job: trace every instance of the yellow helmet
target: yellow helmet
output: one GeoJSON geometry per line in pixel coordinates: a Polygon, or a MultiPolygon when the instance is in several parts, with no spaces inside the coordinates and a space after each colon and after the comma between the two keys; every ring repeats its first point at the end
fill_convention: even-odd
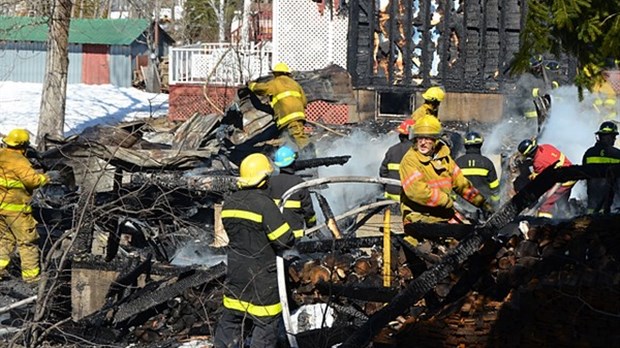
{"type": "Polygon", "coordinates": [[[12,129],[2,140],[5,144],[11,147],[18,147],[25,146],[29,144],[30,138],[28,131],[24,129],[12,129]]]}
{"type": "Polygon", "coordinates": [[[425,115],[416,121],[413,127],[413,138],[420,137],[439,138],[442,131],[442,127],[440,121],[436,117],[429,115],[425,115]]]}
{"type": "Polygon", "coordinates": [[[280,62],[276,64],[275,64],[272,70],[272,72],[277,73],[283,73],[290,74],[291,72],[290,68],[289,67],[286,63],[280,62]]]}
{"type": "Polygon", "coordinates": [[[240,163],[240,176],[237,185],[239,188],[254,187],[259,187],[263,185],[266,179],[274,170],[268,158],[262,154],[256,153],[248,156],[240,163]]]}
{"type": "Polygon", "coordinates": [[[431,87],[425,91],[422,95],[423,99],[429,101],[436,101],[441,102],[443,101],[445,96],[445,91],[440,87],[438,87],[434,86],[436,87],[431,87]]]}

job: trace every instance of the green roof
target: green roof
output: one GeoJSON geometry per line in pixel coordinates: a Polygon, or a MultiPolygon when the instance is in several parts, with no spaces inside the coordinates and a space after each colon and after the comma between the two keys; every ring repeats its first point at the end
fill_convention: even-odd
{"type": "MultiPolygon", "coordinates": [[[[78,44],[130,45],[134,41],[149,28],[149,20],[145,19],[71,19],[69,38],[69,43],[78,44]]],[[[30,41],[43,42],[47,41],[48,35],[48,26],[45,18],[41,17],[8,17],[0,16],[0,41],[30,41]]]]}

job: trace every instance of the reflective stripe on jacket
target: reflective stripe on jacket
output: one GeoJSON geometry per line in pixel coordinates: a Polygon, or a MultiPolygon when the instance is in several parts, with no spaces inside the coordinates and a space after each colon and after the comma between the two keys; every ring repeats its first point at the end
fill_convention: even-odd
{"type": "Polygon", "coordinates": [[[534,155],[533,160],[533,168],[535,173],[539,174],[547,168],[557,162],[557,163],[554,168],[565,167],[572,165],[571,161],[565,156],[562,152],[552,145],[548,144],[540,144],[537,149],[534,155]]]}
{"type": "Polygon", "coordinates": [[[3,148],[0,151],[0,211],[4,214],[17,214],[21,212],[31,212],[30,202],[34,189],[43,186],[48,180],[46,175],[40,173],[33,169],[32,165],[19,149],[3,148]]]}
{"type": "Polygon", "coordinates": [[[305,116],[304,111],[307,104],[307,100],[304,92],[301,86],[293,79],[289,76],[285,75],[278,75],[271,80],[266,82],[254,82],[249,84],[249,89],[257,95],[268,95],[272,98],[270,103],[274,111],[275,122],[278,128],[283,128],[289,123],[296,120],[305,120],[305,116]]]}
{"type": "Polygon", "coordinates": [[[277,250],[288,248],[293,242],[294,238],[290,227],[273,201],[264,190],[255,189],[237,191],[225,198],[221,214],[223,224],[229,238],[228,264],[225,291],[224,306],[232,310],[243,311],[257,316],[274,315],[280,312],[273,306],[279,304],[279,299],[275,261],[277,250]]]}
{"type": "Polygon", "coordinates": [[[447,221],[454,216],[453,201],[450,195],[453,190],[474,205],[479,206],[484,203],[484,198],[476,188],[466,179],[461,170],[450,156],[449,148],[438,143],[439,147],[433,157],[422,155],[413,146],[404,156],[400,166],[400,175],[403,191],[401,195],[401,209],[403,213],[403,218],[408,218],[408,222],[417,221],[425,221],[432,222],[447,221]]]}
{"type": "MultiPolygon", "coordinates": [[[[316,216],[314,211],[310,194],[308,189],[301,189],[293,194],[285,203],[283,213],[284,217],[291,227],[296,237],[299,238],[303,236],[304,227],[313,227],[316,223],[316,216]]],[[[292,187],[305,181],[288,168],[280,168],[280,174],[272,176],[268,186],[267,193],[279,206],[282,195],[292,187]]]]}
{"type": "MultiPolygon", "coordinates": [[[[554,169],[555,168],[565,167],[573,165],[571,162],[562,152],[552,145],[548,144],[540,144],[537,149],[534,155],[533,160],[533,169],[535,174],[539,174],[547,168],[555,163],[554,169]]],[[[575,183],[575,181],[569,181],[561,184],[563,186],[573,186],[575,183]]]]}
{"type": "MultiPolygon", "coordinates": [[[[614,180],[610,180],[606,178],[593,178],[587,180],[587,205],[588,213],[603,213],[608,212],[614,199],[614,195],[620,194],[620,192],[614,192],[614,187],[617,186],[618,179],[614,180]]],[[[605,144],[597,140],[594,146],[585,151],[582,161],[582,164],[620,164],[620,149],[605,144]]]]}
{"type": "Polygon", "coordinates": [[[456,159],[455,161],[469,181],[487,198],[494,202],[499,202],[499,180],[494,166],[491,160],[480,153],[480,148],[471,146],[466,149],[466,154],[456,159]]]}

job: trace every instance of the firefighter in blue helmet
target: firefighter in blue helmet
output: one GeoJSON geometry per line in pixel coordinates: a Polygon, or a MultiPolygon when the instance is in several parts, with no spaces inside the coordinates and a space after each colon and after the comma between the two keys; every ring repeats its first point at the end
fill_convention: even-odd
{"type": "MultiPolygon", "coordinates": [[[[298,154],[289,146],[282,146],[276,152],[274,156],[274,163],[279,169],[279,174],[275,175],[270,178],[270,184],[268,190],[269,195],[279,205],[283,194],[292,187],[305,181],[301,177],[295,174],[294,164],[298,154]]],[[[293,194],[285,203],[283,213],[284,217],[291,227],[296,238],[301,238],[304,234],[304,227],[309,228],[316,225],[316,217],[311,198],[310,193],[308,189],[301,189],[293,194]]]]}

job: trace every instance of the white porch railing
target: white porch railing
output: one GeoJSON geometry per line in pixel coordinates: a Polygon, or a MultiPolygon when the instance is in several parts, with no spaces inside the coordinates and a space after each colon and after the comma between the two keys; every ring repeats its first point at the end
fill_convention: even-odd
{"type": "Polygon", "coordinates": [[[169,52],[169,85],[182,83],[187,84],[202,84],[207,83],[213,85],[238,86],[269,73],[272,65],[272,55],[270,43],[244,45],[236,43],[206,43],[198,46],[180,47],[171,48],[169,52]]]}

